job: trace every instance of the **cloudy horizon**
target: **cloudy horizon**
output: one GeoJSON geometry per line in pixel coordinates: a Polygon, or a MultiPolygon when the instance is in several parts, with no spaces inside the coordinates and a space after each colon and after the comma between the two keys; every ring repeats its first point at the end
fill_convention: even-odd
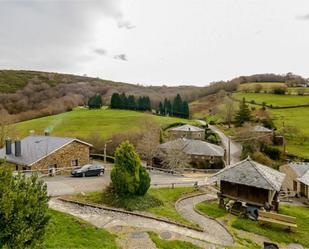
{"type": "Polygon", "coordinates": [[[46,1],[42,0],[16,1],[0,1],[0,69],[22,69],[77,74],[117,81],[150,85],[206,85],[210,82],[231,79],[238,76],[265,73],[283,74],[289,72],[309,77],[307,68],[309,55],[309,2],[304,0],[295,1],[240,0],[196,0],[192,1],[180,0],[147,0],[81,0],[77,1],[65,0],[46,1]]]}

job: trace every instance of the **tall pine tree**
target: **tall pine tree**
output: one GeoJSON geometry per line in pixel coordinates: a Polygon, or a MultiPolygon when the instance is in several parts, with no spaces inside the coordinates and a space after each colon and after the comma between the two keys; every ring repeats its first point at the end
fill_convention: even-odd
{"type": "Polygon", "coordinates": [[[121,101],[119,93],[113,93],[111,99],[111,103],[110,107],[113,109],[120,109],[121,107],[120,108],[121,104],[121,101]]]}
{"type": "Polygon", "coordinates": [[[185,118],[189,118],[190,115],[188,102],[186,101],[184,101],[183,104],[183,116],[181,117],[185,118]]]}
{"type": "Polygon", "coordinates": [[[239,109],[236,114],[235,117],[236,126],[240,127],[241,126],[246,122],[248,122],[250,121],[252,117],[251,116],[251,112],[246,102],[244,97],[240,104],[239,109]]]}
{"type": "Polygon", "coordinates": [[[173,102],[172,109],[172,115],[174,116],[181,117],[183,112],[183,105],[181,97],[178,93],[173,102]]]}
{"type": "Polygon", "coordinates": [[[135,98],[134,95],[129,95],[128,98],[128,109],[133,110],[137,109],[136,108],[135,98]]]}

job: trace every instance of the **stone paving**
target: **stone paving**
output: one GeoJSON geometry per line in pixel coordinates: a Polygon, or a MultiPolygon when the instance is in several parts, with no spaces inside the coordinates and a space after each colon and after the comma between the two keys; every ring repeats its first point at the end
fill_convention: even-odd
{"type": "Polygon", "coordinates": [[[177,211],[184,217],[194,223],[199,224],[202,229],[203,229],[205,234],[207,234],[207,237],[211,237],[218,241],[223,245],[231,245],[234,243],[233,238],[230,234],[218,221],[211,219],[199,214],[194,210],[194,206],[199,203],[208,200],[215,199],[217,195],[211,194],[206,194],[184,199],[176,203],[176,207],[177,211]]]}

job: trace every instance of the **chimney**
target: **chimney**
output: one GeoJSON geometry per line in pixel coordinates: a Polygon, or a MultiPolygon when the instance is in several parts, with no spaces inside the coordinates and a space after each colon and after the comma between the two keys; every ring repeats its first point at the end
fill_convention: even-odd
{"type": "Polygon", "coordinates": [[[15,155],[16,157],[20,157],[21,155],[21,141],[20,140],[16,140],[15,143],[15,155]]]}
{"type": "Polygon", "coordinates": [[[8,138],[8,139],[5,140],[5,147],[6,155],[8,155],[12,154],[12,140],[8,138]]]}

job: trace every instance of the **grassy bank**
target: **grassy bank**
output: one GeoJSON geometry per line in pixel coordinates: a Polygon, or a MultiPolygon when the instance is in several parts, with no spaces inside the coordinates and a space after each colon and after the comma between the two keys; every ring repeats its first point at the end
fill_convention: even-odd
{"type": "Polygon", "coordinates": [[[100,204],[105,205],[112,207],[121,208],[132,211],[145,211],[153,214],[157,216],[166,218],[183,224],[196,226],[198,225],[193,224],[185,219],[176,211],[175,206],[175,202],[182,196],[186,194],[192,193],[196,191],[196,189],[191,187],[181,187],[179,188],[161,188],[149,189],[148,193],[144,196],[130,197],[119,197],[109,192],[94,192],[88,193],[84,195],[78,195],[70,196],[71,199],[80,201],[84,202],[100,204]]]}
{"type": "Polygon", "coordinates": [[[59,212],[58,211],[50,210],[51,218],[47,227],[46,235],[45,237],[44,248],[57,249],[97,249],[101,248],[108,249],[120,249],[115,242],[116,236],[111,234],[103,229],[99,229],[93,226],[88,223],[74,217],[70,215],[59,212]]]}
{"type": "Polygon", "coordinates": [[[51,129],[51,134],[53,135],[77,137],[86,138],[90,135],[97,134],[104,138],[106,138],[116,133],[131,132],[135,132],[145,128],[142,123],[146,119],[150,119],[162,126],[178,122],[186,123],[191,121],[178,118],[157,116],[146,113],[133,111],[123,110],[102,109],[98,110],[90,110],[83,108],[75,108],[73,111],[26,121],[15,124],[15,131],[20,138],[28,135],[30,130],[34,130],[38,134],[43,134],[44,130],[47,128],[51,129]]]}

